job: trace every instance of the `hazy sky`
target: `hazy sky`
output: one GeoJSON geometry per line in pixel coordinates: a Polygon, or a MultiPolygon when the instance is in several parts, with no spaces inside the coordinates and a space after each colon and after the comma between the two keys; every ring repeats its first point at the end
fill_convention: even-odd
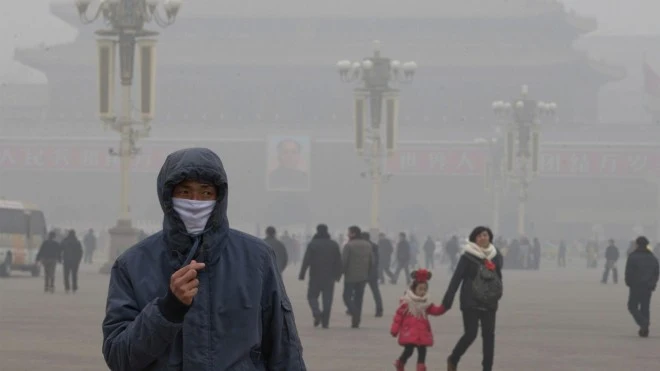
{"type": "MultiPolygon", "coordinates": [[[[70,41],[75,37],[75,30],[47,13],[50,0],[1,0],[4,6],[9,5],[10,11],[0,13],[0,82],[45,82],[41,74],[18,65],[12,62],[13,48],[35,46],[41,43],[54,44],[70,41]]],[[[660,34],[660,0],[562,0],[568,7],[582,14],[596,17],[600,23],[598,34],[660,34]]],[[[61,2],[73,4],[74,0],[55,0],[61,2]]],[[[447,1],[461,1],[459,0],[434,0],[440,3],[447,1]]],[[[181,14],[185,16],[185,3],[181,14]]],[[[220,0],[218,6],[222,6],[220,0]]],[[[186,0],[190,2],[196,0],[186,0]]]]}

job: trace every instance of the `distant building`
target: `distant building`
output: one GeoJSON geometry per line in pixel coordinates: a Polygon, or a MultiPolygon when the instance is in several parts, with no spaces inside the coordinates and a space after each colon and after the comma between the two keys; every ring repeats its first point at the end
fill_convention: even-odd
{"type": "MultiPolygon", "coordinates": [[[[157,103],[152,138],[138,143],[144,150],[137,158],[131,184],[131,209],[135,220],[154,220],[162,214],[154,196],[154,175],[167,152],[185,146],[208,145],[227,159],[232,202],[242,205],[232,209],[232,219],[241,224],[314,224],[319,220],[338,225],[368,221],[369,183],[359,176],[365,164],[353,153],[351,87],[339,82],[334,65],[338,59],[359,59],[370,55],[372,39],[382,40],[384,55],[403,60],[415,60],[420,66],[416,81],[401,94],[401,149],[387,165],[395,176],[383,187],[382,225],[399,229],[405,223],[424,223],[451,231],[491,219],[490,197],[483,187],[487,152],[473,139],[490,135],[495,118],[490,108],[493,100],[516,98],[522,84],[528,84],[532,97],[559,103],[559,120],[543,130],[542,176],[530,189],[530,218],[538,231],[550,235],[588,233],[597,222],[613,233],[628,234],[631,225],[657,226],[658,186],[647,176],[660,172],[660,147],[640,144],[660,135],[660,127],[598,125],[599,95],[604,85],[625,78],[624,70],[589,58],[571,45],[597,28],[596,21],[566,12],[558,2],[523,0],[428,0],[411,3],[399,0],[331,1],[310,5],[304,0],[229,2],[198,0],[185,3],[175,26],[161,33],[157,48],[157,103]],[[311,136],[309,189],[303,192],[268,192],[267,134],[301,135],[311,136]],[[619,143],[613,146],[592,146],[594,142],[619,143]]],[[[111,225],[117,213],[118,176],[116,160],[106,150],[118,142],[115,133],[102,133],[96,113],[97,60],[94,31],[102,25],[81,26],[72,4],[52,6],[52,12],[81,31],[73,44],[16,51],[16,60],[46,73],[48,86],[4,86],[2,119],[0,137],[30,136],[34,138],[0,138],[0,189],[6,197],[35,201],[56,219],[111,225]]],[[[502,198],[502,225],[516,227],[516,188],[513,184],[502,198]]]]}
{"type": "MultiPolygon", "coordinates": [[[[416,1],[414,5],[394,0],[348,1],[344,0],[309,6],[301,0],[267,1],[245,2],[194,1],[185,3],[175,26],[163,32],[158,40],[157,98],[155,126],[182,124],[214,129],[252,125],[272,125],[302,129],[318,127],[347,127],[351,125],[351,90],[335,76],[334,63],[340,59],[359,59],[371,54],[371,40],[378,39],[383,42],[383,54],[396,59],[417,61],[420,67],[418,77],[413,86],[402,93],[400,122],[409,127],[466,126],[489,128],[492,122],[491,101],[516,96],[522,84],[528,84],[535,97],[558,103],[563,121],[583,123],[596,122],[598,117],[598,93],[603,85],[624,76],[622,72],[573,49],[573,42],[597,28],[596,21],[567,12],[560,3],[552,1],[509,0],[476,1],[472,0],[439,1],[435,0],[416,1]]],[[[50,101],[47,118],[53,123],[95,122],[97,105],[95,90],[97,66],[93,31],[102,25],[82,26],[72,4],[51,5],[54,14],[81,31],[75,43],[45,49],[17,50],[16,60],[44,72],[48,76],[50,101]]]]}

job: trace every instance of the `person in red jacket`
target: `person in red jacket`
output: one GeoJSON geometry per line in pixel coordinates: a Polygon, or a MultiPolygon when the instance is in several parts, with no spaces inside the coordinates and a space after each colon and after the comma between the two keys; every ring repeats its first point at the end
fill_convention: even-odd
{"type": "Polygon", "coordinates": [[[444,314],[446,311],[442,305],[438,306],[430,302],[427,294],[428,290],[428,281],[432,276],[431,272],[424,269],[420,269],[411,273],[413,281],[410,287],[401,299],[399,307],[394,317],[391,329],[391,335],[398,338],[399,345],[403,346],[404,350],[400,357],[395,361],[394,365],[397,371],[403,371],[405,363],[412,355],[416,347],[418,354],[417,371],[426,371],[425,360],[427,347],[433,346],[433,336],[429,320],[428,315],[438,316],[444,314]]]}

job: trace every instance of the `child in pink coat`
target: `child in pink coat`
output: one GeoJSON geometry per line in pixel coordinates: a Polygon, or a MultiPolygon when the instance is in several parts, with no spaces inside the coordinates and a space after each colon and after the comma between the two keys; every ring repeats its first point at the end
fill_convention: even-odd
{"type": "Polygon", "coordinates": [[[433,336],[429,320],[428,315],[440,316],[446,312],[445,307],[435,305],[430,302],[427,295],[428,289],[428,281],[432,277],[431,272],[424,269],[420,269],[411,273],[413,281],[410,287],[402,298],[391,327],[391,335],[398,338],[398,343],[404,347],[404,351],[394,364],[397,371],[404,371],[404,365],[411,356],[416,348],[418,354],[417,371],[426,371],[425,360],[427,347],[433,346],[433,336]]]}

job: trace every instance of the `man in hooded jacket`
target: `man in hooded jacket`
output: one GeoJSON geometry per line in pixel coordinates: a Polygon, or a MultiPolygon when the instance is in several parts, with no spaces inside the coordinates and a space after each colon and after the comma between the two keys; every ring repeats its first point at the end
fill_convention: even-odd
{"type": "Polygon", "coordinates": [[[328,232],[328,227],[323,224],[317,225],[317,232],[306,249],[299,277],[301,281],[305,279],[305,275],[308,268],[310,272],[307,297],[313,315],[315,328],[321,324],[324,328],[328,328],[333,300],[335,283],[340,280],[342,273],[342,262],[340,249],[338,244],[332,240],[328,232]],[[318,298],[322,294],[322,311],[319,305],[318,298]]]}
{"type": "Polygon", "coordinates": [[[148,237],[122,254],[112,267],[103,330],[103,352],[107,365],[114,371],[228,371],[232,370],[273,371],[306,371],[291,305],[278,271],[273,250],[261,240],[229,228],[227,217],[228,181],[222,162],[216,154],[209,149],[196,148],[177,151],[168,156],[158,176],[157,185],[158,196],[164,213],[163,230],[148,237]]]}

